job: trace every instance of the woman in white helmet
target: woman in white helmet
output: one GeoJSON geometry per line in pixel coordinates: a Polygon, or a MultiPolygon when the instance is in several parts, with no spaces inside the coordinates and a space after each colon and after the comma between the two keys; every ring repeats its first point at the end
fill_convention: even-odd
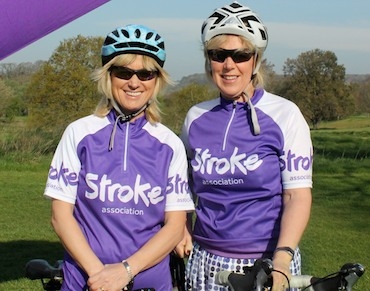
{"type": "Polygon", "coordinates": [[[221,270],[243,272],[243,267],[252,265],[258,258],[272,258],[273,268],[280,272],[273,272],[273,291],[287,289],[290,275],[300,273],[301,265],[298,245],[309,220],[311,205],[312,167],[312,146],[309,127],[297,106],[284,98],[271,94],[263,89],[263,77],[260,66],[268,41],[267,30],[258,16],[247,7],[235,2],[215,10],[211,16],[206,19],[202,27],[202,39],[204,47],[206,72],[220,91],[220,96],[215,99],[195,105],[189,110],[183,126],[182,139],[186,147],[191,166],[191,186],[194,196],[197,197],[196,218],[191,235],[186,233],[183,241],[178,245],[176,250],[180,256],[191,253],[188,262],[186,276],[189,290],[229,290],[215,282],[215,274],[221,270]]]}

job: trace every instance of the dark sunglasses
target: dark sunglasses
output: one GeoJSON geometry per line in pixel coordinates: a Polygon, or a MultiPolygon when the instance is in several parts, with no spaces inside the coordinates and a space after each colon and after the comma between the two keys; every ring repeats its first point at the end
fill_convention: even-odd
{"type": "Polygon", "coordinates": [[[225,62],[226,58],[231,57],[234,62],[237,63],[245,62],[250,60],[254,54],[254,52],[237,50],[216,49],[212,49],[207,51],[209,57],[212,61],[221,62],[219,63],[225,62]]]}
{"type": "Polygon", "coordinates": [[[137,70],[133,70],[123,66],[113,66],[111,67],[110,68],[110,72],[116,77],[120,79],[129,80],[135,75],[142,81],[147,81],[152,79],[158,76],[158,71],[151,71],[143,69],[137,70]]]}

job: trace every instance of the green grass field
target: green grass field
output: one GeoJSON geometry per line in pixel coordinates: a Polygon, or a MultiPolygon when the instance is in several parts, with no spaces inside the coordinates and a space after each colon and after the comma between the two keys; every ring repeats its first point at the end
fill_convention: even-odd
{"type": "MultiPolygon", "coordinates": [[[[347,120],[347,128],[345,121],[323,124],[321,129],[312,132],[315,150],[314,173],[313,204],[311,220],[301,243],[304,267],[302,272],[321,276],[338,270],[346,262],[357,262],[370,267],[370,161],[369,156],[370,118],[359,117],[347,120]]],[[[0,290],[42,290],[40,281],[31,281],[25,278],[25,265],[28,260],[36,258],[44,258],[53,263],[62,257],[62,249],[50,225],[50,202],[42,197],[51,156],[32,157],[13,154],[0,157],[0,182],[2,186],[0,192],[0,290]]],[[[354,291],[362,291],[369,290],[370,282],[370,271],[367,271],[355,286],[354,291]]]]}
{"type": "Polygon", "coordinates": [[[62,256],[62,249],[50,225],[50,201],[42,197],[46,177],[51,157],[29,158],[22,158],[18,156],[11,157],[2,157],[0,164],[0,183],[2,186],[0,192],[0,223],[1,227],[0,234],[0,290],[42,290],[40,281],[31,281],[25,278],[25,265],[28,260],[35,258],[46,258],[53,262],[62,256]]]}

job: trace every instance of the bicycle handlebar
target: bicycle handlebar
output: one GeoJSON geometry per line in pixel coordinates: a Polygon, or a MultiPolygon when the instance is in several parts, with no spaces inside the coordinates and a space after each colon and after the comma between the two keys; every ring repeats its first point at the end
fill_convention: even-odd
{"type": "Polygon", "coordinates": [[[215,280],[217,284],[225,286],[229,286],[231,291],[241,291],[252,290],[261,291],[265,284],[272,271],[272,264],[271,260],[265,259],[261,259],[256,261],[250,271],[244,274],[227,271],[220,271],[216,273],[215,280]]]}
{"type": "MultiPolygon", "coordinates": [[[[352,287],[363,274],[365,269],[360,263],[349,263],[344,265],[343,265],[340,271],[322,278],[307,275],[293,276],[289,283],[290,288],[304,288],[308,291],[331,291],[344,290],[351,291],[352,287]]],[[[226,271],[219,271],[215,277],[216,283],[225,286],[229,286],[231,291],[262,291],[266,287],[272,287],[271,274],[273,270],[271,259],[258,259],[255,263],[245,274],[226,271]]]]}
{"type": "Polygon", "coordinates": [[[291,288],[301,288],[306,286],[310,286],[305,290],[310,291],[317,291],[334,290],[338,290],[338,287],[346,288],[345,290],[351,290],[353,286],[357,281],[365,272],[365,268],[361,264],[357,263],[347,263],[341,267],[340,271],[335,274],[331,277],[320,278],[307,275],[293,276],[290,282],[291,288]]]}
{"type": "Polygon", "coordinates": [[[58,260],[54,266],[51,266],[46,260],[40,259],[33,259],[26,264],[26,277],[32,280],[39,279],[62,279],[63,277],[63,273],[62,268],[63,262],[62,260],[58,260]]]}
{"type": "MultiPolygon", "coordinates": [[[[40,279],[42,282],[44,290],[49,290],[51,291],[60,290],[62,279],[63,281],[63,273],[62,269],[63,261],[59,259],[54,266],[50,265],[46,260],[42,259],[34,259],[29,261],[26,265],[26,277],[32,280],[40,279]],[[44,278],[45,279],[51,280],[47,283],[43,282],[44,278]]],[[[137,290],[132,291],[155,291],[155,288],[142,288],[137,290]]]]}

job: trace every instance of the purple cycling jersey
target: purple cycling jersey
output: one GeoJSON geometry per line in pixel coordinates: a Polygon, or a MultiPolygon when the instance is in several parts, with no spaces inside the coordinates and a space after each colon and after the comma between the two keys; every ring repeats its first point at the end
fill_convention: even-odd
{"type": "MultiPolygon", "coordinates": [[[[92,115],[76,121],[68,126],[58,146],[51,165],[44,196],[74,204],[74,215],[91,247],[104,264],[116,263],[130,256],[158,232],[163,224],[166,211],[186,211],[194,209],[194,207],[188,185],[186,153],[182,142],[175,134],[162,124],[151,125],[143,116],[133,122],[117,123],[113,150],[108,151],[109,141],[115,121],[115,115],[113,111],[103,118],[92,115]]],[[[168,257],[152,268],[138,274],[135,279],[134,289],[151,287],[157,290],[172,290],[168,257]]],[[[64,268],[64,290],[83,290],[87,279],[83,271],[78,268],[73,260],[66,254],[64,268]]]]}
{"type": "Polygon", "coordinates": [[[258,258],[265,254],[270,256],[276,245],[279,234],[282,209],[282,190],[287,189],[312,187],[312,146],[309,127],[297,106],[289,101],[258,88],[251,100],[256,111],[261,131],[260,135],[254,135],[250,123],[248,103],[239,103],[220,98],[204,102],[192,107],[187,114],[181,137],[186,147],[192,168],[191,190],[198,197],[196,211],[197,216],[193,234],[196,241],[209,252],[222,256],[238,258],[258,258]]]}

